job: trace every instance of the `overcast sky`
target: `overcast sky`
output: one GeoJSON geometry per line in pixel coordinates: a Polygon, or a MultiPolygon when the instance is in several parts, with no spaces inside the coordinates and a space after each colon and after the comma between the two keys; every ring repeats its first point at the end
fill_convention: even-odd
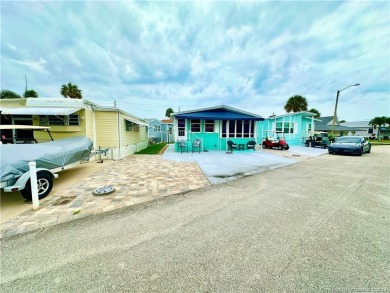
{"type": "Polygon", "coordinates": [[[362,85],[341,91],[338,107],[338,118],[350,121],[370,119],[376,116],[390,116],[390,12],[390,1],[195,1],[140,1],[134,2],[104,1],[48,1],[7,2],[1,1],[1,89],[8,89],[23,94],[26,74],[29,88],[37,91],[40,97],[60,97],[61,84],[72,82],[81,89],[84,98],[102,105],[112,106],[116,100],[118,107],[141,118],[163,118],[167,107],[182,111],[224,104],[267,117],[273,114],[285,114],[284,105],[289,97],[298,94],[306,97],[310,108],[316,108],[325,116],[333,115],[337,91],[357,82],[362,85]]]}

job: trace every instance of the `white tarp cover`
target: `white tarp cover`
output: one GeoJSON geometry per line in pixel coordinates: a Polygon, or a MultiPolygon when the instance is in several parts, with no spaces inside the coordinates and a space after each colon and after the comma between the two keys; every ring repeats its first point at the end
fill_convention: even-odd
{"type": "Polygon", "coordinates": [[[29,170],[29,161],[36,161],[36,167],[49,169],[60,168],[89,157],[93,144],[89,138],[85,137],[73,137],[60,140],[37,144],[0,144],[0,151],[1,160],[0,169],[0,182],[18,178],[23,174],[29,170]]]}

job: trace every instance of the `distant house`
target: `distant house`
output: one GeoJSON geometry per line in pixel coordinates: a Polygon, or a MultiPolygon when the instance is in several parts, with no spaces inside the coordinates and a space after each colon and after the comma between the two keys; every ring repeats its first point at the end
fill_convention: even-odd
{"type": "Polygon", "coordinates": [[[161,124],[160,120],[159,120],[155,118],[146,118],[148,119],[144,119],[148,122],[148,137],[157,143],[162,141],[161,136],[162,127],[161,124]]]}
{"type": "Polygon", "coordinates": [[[359,130],[351,131],[351,135],[358,135],[366,137],[370,137],[372,138],[374,137],[378,139],[383,139],[381,138],[388,139],[390,136],[390,132],[389,128],[382,125],[382,126],[373,126],[368,123],[371,122],[367,120],[365,121],[358,121],[341,123],[342,127],[343,126],[354,128],[359,130]]]}
{"type": "Polygon", "coordinates": [[[191,151],[192,142],[197,139],[201,139],[201,148],[204,150],[227,150],[227,141],[231,140],[238,144],[245,144],[251,140],[255,140],[257,136],[257,122],[264,120],[261,116],[223,105],[214,107],[171,113],[174,125],[174,133],[176,141],[176,147],[177,152],[179,149],[177,140],[184,140],[191,151]]]}
{"type": "MultiPolygon", "coordinates": [[[[109,156],[114,159],[119,159],[142,149],[146,147],[148,142],[147,122],[144,120],[115,107],[103,107],[84,99],[48,98],[23,98],[19,99],[4,99],[0,100],[1,119],[1,124],[37,125],[38,126],[50,126],[52,135],[55,140],[75,136],[87,136],[93,141],[95,150],[102,149],[109,149],[109,156]]],[[[13,137],[15,143],[19,136],[27,135],[32,136],[28,133],[14,131],[8,134],[13,137]]],[[[48,138],[36,132],[35,139],[39,142],[44,142],[48,138]]]]}
{"type": "Polygon", "coordinates": [[[149,138],[153,139],[153,142],[172,142],[174,141],[173,130],[173,122],[171,119],[159,120],[155,118],[151,118],[149,119],[144,119],[148,122],[149,128],[148,134],[149,138]]]}
{"type": "Polygon", "coordinates": [[[169,119],[164,119],[160,121],[162,124],[162,140],[165,142],[174,142],[175,138],[174,139],[173,126],[173,121],[170,117],[169,119]]]}
{"type": "Polygon", "coordinates": [[[305,141],[313,130],[313,125],[314,125],[321,120],[316,119],[313,113],[304,111],[300,111],[302,112],[291,113],[280,115],[273,115],[269,117],[258,123],[258,136],[257,141],[260,142],[268,137],[274,137],[283,136],[286,140],[286,141],[290,146],[299,145],[303,145],[305,141]]]}
{"type": "MultiPolygon", "coordinates": [[[[336,119],[334,127],[334,132],[336,137],[340,136],[357,135],[359,135],[355,133],[358,131],[363,131],[364,133],[365,129],[364,128],[356,127],[352,127],[341,125],[337,119],[336,119]]],[[[319,117],[320,122],[319,120],[315,125],[315,130],[318,131],[333,133],[333,116],[328,116],[324,117],[319,117]]],[[[363,135],[361,136],[367,136],[367,134],[363,135]]]]}
{"type": "Polygon", "coordinates": [[[349,135],[357,135],[367,137],[376,136],[377,138],[377,132],[378,130],[373,128],[370,124],[369,126],[369,121],[357,121],[353,122],[350,122],[340,123],[341,126],[354,128],[358,128],[360,130],[351,131],[350,130],[349,135]]]}

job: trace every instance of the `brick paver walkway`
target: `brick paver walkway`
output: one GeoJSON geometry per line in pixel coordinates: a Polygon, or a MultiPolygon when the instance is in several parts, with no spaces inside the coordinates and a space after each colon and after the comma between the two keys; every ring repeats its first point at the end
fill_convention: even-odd
{"type": "Polygon", "coordinates": [[[210,185],[196,162],[180,162],[164,160],[161,155],[132,155],[114,163],[106,168],[100,170],[68,189],[51,195],[47,199],[41,200],[40,209],[35,211],[31,210],[25,212],[13,219],[1,224],[1,237],[6,237],[54,225],[75,219],[149,201],[171,195],[185,192],[210,185]],[[94,196],[93,192],[96,188],[110,184],[115,187],[115,193],[103,196],[94,196]]]}

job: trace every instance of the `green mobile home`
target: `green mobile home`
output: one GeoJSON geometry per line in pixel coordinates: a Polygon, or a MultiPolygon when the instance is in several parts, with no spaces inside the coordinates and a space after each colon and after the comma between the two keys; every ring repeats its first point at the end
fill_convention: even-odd
{"type": "Polygon", "coordinates": [[[304,145],[305,140],[310,136],[310,132],[314,131],[315,122],[321,121],[314,117],[313,113],[309,112],[301,111],[303,112],[290,113],[282,115],[273,115],[269,117],[258,123],[257,134],[257,141],[260,142],[268,137],[273,137],[284,136],[287,143],[291,146],[295,146],[304,145]]]}
{"type": "Polygon", "coordinates": [[[199,109],[195,110],[172,113],[171,117],[174,121],[174,129],[176,141],[174,150],[179,151],[179,141],[184,141],[191,152],[192,144],[197,139],[201,141],[201,149],[209,151],[212,150],[227,150],[227,141],[230,140],[237,144],[245,144],[249,141],[254,140],[257,136],[257,122],[264,120],[261,116],[223,105],[214,107],[199,109]]]}

